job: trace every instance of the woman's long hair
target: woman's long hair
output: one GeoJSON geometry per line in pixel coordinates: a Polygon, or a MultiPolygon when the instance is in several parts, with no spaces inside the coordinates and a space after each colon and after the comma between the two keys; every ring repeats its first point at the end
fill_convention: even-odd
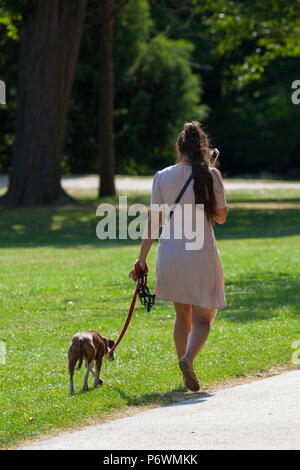
{"type": "Polygon", "coordinates": [[[212,222],[214,217],[216,214],[216,201],[213,186],[213,181],[211,173],[209,170],[209,163],[210,159],[208,138],[205,133],[201,130],[200,123],[196,121],[194,121],[184,124],[184,128],[178,137],[176,145],[177,155],[186,154],[192,166],[192,172],[194,183],[193,187],[195,196],[195,204],[204,204],[204,208],[206,216],[209,222],[212,222]]]}

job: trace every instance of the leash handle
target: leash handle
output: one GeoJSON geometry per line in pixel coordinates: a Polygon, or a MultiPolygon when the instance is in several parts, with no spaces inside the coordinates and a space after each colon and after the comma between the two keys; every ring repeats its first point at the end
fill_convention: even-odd
{"type": "Polygon", "coordinates": [[[149,269],[147,263],[145,263],[145,268],[146,269],[142,270],[139,264],[138,258],[134,265],[136,274],[138,277],[140,279],[148,273],[149,269]]]}

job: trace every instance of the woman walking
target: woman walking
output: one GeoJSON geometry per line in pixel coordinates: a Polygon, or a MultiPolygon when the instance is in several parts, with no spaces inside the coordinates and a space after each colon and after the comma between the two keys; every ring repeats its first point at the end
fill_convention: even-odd
{"type": "MultiPolygon", "coordinates": [[[[184,235],[179,239],[174,237],[174,216],[170,222],[169,238],[160,237],[156,265],[156,276],[155,293],[157,298],[174,303],[176,318],[174,330],[174,337],[180,368],[183,374],[184,383],[187,388],[193,391],[199,390],[200,386],[193,368],[193,361],[207,340],[211,326],[218,310],[226,306],[223,271],[214,235],[213,226],[214,221],[223,224],[227,216],[227,208],[224,188],[220,172],[209,165],[210,156],[208,138],[202,130],[198,122],[194,121],[186,124],[178,137],[176,146],[178,159],[176,164],[157,172],[154,178],[153,183],[151,202],[151,211],[148,222],[148,231],[151,235],[143,239],[138,259],[140,266],[144,269],[147,256],[155,238],[153,230],[154,213],[152,207],[156,205],[167,204],[171,207],[188,179],[192,174],[192,180],[179,201],[183,209],[186,204],[191,204],[194,209],[196,204],[204,204],[204,242],[201,249],[187,249],[187,240],[184,235]]],[[[134,268],[128,276],[137,281],[134,268]]],[[[195,226],[196,210],[192,211],[193,225],[195,226]]],[[[162,212],[159,212],[159,220],[162,221],[162,212]]]]}

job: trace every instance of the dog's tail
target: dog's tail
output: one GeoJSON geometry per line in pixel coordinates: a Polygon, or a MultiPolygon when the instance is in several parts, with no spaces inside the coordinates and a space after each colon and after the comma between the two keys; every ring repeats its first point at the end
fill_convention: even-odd
{"type": "Polygon", "coordinates": [[[79,362],[77,368],[76,366],[76,370],[79,370],[81,368],[83,361],[84,354],[82,341],[80,339],[79,344],[79,362]]]}

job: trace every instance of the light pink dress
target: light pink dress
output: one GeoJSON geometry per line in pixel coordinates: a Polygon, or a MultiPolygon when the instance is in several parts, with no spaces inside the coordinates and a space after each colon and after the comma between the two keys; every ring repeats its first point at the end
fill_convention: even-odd
{"type": "MultiPolygon", "coordinates": [[[[226,307],[226,301],[224,293],[224,278],[222,265],[216,243],[213,227],[204,215],[204,243],[202,248],[197,250],[186,250],[186,238],[178,239],[172,238],[172,221],[171,225],[171,236],[168,240],[160,237],[156,263],[156,276],[155,293],[157,298],[162,300],[194,305],[209,309],[220,309],[226,307]]],[[[191,167],[189,163],[182,162],[157,172],[153,181],[151,204],[161,204],[165,203],[171,206],[175,201],[178,195],[191,173],[191,167]]],[[[213,180],[217,208],[224,208],[226,204],[225,192],[220,172],[215,169],[210,169],[213,180]]],[[[183,207],[184,204],[192,204],[195,208],[195,199],[192,180],[185,192],[179,204],[183,207]]]]}

